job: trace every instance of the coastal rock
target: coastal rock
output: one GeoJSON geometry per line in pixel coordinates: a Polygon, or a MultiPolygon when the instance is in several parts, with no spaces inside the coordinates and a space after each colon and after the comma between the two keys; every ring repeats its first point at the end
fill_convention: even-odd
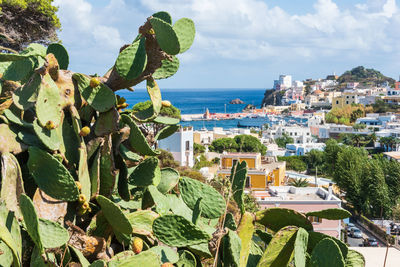
{"type": "Polygon", "coordinates": [[[238,98],[232,100],[228,103],[231,104],[244,104],[244,102],[238,98]]]}
{"type": "Polygon", "coordinates": [[[264,94],[264,97],[262,101],[261,106],[262,107],[270,105],[277,106],[282,105],[282,99],[284,92],[282,91],[276,91],[272,89],[267,89],[264,94]]]}
{"type": "Polygon", "coordinates": [[[246,111],[257,108],[255,106],[251,104],[247,104],[243,110],[244,111],[246,111]]]}

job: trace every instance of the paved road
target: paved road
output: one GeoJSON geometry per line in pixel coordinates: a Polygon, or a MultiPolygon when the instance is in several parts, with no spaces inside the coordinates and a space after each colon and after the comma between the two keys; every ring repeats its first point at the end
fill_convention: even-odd
{"type": "MultiPolygon", "coordinates": [[[[362,233],[363,236],[366,237],[371,237],[377,239],[379,244],[379,247],[386,247],[386,244],[383,243],[369,232],[364,230],[363,229],[361,226],[356,223],[352,221],[352,223],[354,223],[356,227],[358,227],[362,233]]],[[[350,247],[358,247],[362,246],[362,243],[363,239],[361,238],[353,238],[349,236],[348,237],[348,243],[350,247]]]]}

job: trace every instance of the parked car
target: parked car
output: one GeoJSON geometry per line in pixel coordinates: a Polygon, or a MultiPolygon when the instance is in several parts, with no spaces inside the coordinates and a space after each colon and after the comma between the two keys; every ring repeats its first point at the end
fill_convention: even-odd
{"type": "Polygon", "coordinates": [[[355,227],[356,226],[352,223],[348,223],[346,226],[347,232],[347,234],[350,234],[351,229],[355,227]]]}
{"type": "Polygon", "coordinates": [[[362,245],[366,247],[379,247],[379,244],[375,238],[366,237],[368,238],[364,238],[363,241],[362,245]]]}
{"type": "Polygon", "coordinates": [[[350,235],[351,237],[356,238],[362,238],[363,236],[362,237],[362,232],[357,227],[353,227],[351,230],[350,235]]]}

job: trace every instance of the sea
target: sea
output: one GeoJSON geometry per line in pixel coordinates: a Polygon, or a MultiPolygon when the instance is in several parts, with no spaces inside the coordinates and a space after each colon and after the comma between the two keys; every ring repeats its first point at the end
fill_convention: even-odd
{"type": "MultiPolygon", "coordinates": [[[[265,89],[208,89],[162,89],[162,96],[163,100],[169,100],[173,105],[181,110],[181,114],[203,114],[208,107],[209,113],[237,113],[242,111],[247,104],[251,104],[259,108],[264,96],[265,89]],[[245,104],[229,104],[230,101],[237,98],[241,99],[245,104]]],[[[239,120],[235,119],[236,120],[188,121],[183,121],[179,124],[183,126],[193,126],[196,131],[203,128],[211,129],[214,127],[221,127],[225,129],[236,128],[239,120]]],[[[149,100],[149,97],[146,89],[135,89],[135,91],[131,92],[127,90],[118,91],[118,94],[126,99],[130,107],[134,106],[137,103],[149,100]]]]}

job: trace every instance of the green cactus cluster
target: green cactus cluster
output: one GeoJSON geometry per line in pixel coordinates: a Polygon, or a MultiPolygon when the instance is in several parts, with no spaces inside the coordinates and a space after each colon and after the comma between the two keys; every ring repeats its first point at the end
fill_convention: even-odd
{"type": "Polygon", "coordinates": [[[306,216],[317,216],[328,219],[342,219],[348,215],[344,210],[332,210],[303,214],[290,210],[277,208],[264,210],[253,214],[245,211],[243,198],[247,167],[245,162],[239,163],[232,169],[230,195],[224,196],[210,185],[187,177],[183,177],[173,168],[159,168],[157,141],[168,137],[179,129],[179,119],[160,115],[162,106],[171,106],[167,100],[163,102],[161,91],[155,80],[171,77],[179,68],[178,54],[187,51],[194,41],[195,29],[192,19],[183,18],[173,23],[168,12],[158,12],[148,18],[131,44],[122,47],[114,66],[102,77],[68,71],[69,59],[67,51],[61,44],[51,44],[47,48],[39,44],[32,44],[18,54],[0,53],[0,157],[1,161],[0,224],[0,266],[7,266],[195,266],[275,266],[327,266],[334,261],[337,266],[363,266],[364,262],[362,256],[337,239],[315,232],[306,216]],[[134,86],[145,81],[152,106],[138,112],[128,109],[125,99],[117,95],[116,91],[134,86]],[[226,211],[231,200],[236,202],[241,212],[235,215],[226,211]],[[149,132],[144,125],[156,125],[157,131],[149,132]]]}

